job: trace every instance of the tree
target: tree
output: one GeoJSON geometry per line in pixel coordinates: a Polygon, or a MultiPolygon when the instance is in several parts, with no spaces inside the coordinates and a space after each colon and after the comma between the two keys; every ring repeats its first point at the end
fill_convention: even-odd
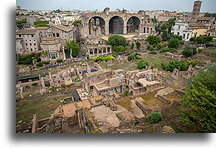
{"type": "Polygon", "coordinates": [[[140,50],[141,44],[139,41],[136,41],[136,47],[139,51],[140,50]]]}
{"type": "Polygon", "coordinates": [[[163,41],[169,41],[167,40],[171,39],[171,35],[167,32],[169,31],[163,31],[161,37],[163,41]]]}
{"type": "Polygon", "coordinates": [[[161,40],[160,36],[149,35],[147,39],[147,40],[151,46],[152,45],[157,44],[161,42],[161,40]]]}
{"type": "Polygon", "coordinates": [[[134,45],[135,47],[134,42],[132,42],[131,47],[131,49],[134,49],[134,45]]]}
{"type": "Polygon", "coordinates": [[[162,116],[161,112],[152,112],[151,114],[147,115],[147,118],[150,123],[153,124],[160,122],[162,120],[162,116]]]}
{"type": "Polygon", "coordinates": [[[126,38],[122,36],[118,35],[111,35],[108,39],[108,40],[107,44],[113,46],[124,46],[124,48],[127,44],[126,38]]]}
{"type": "Polygon", "coordinates": [[[151,51],[155,50],[154,49],[152,45],[148,45],[146,49],[151,51]]]}
{"type": "Polygon", "coordinates": [[[189,57],[195,55],[197,52],[197,48],[193,46],[187,46],[183,48],[182,56],[183,54],[185,57],[189,57]]]}
{"type": "Polygon", "coordinates": [[[201,70],[196,74],[189,80],[185,95],[184,96],[181,102],[181,120],[197,132],[210,132],[214,133],[216,130],[216,111],[215,113],[216,107],[216,76],[216,65],[214,64],[213,64],[206,67],[202,70],[201,70]]]}
{"type": "Polygon", "coordinates": [[[20,29],[24,28],[23,27],[27,22],[27,20],[25,19],[21,20],[16,22],[16,26],[20,29]]]}
{"type": "Polygon", "coordinates": [[[178,39],[174,38],[173,38],[169,40],[168,45],[169,48],[176,48],[177,50],[178,46],[179,48],[180,42],[178,39]]]}
{"type": "Polygon", "coordinates": [[[79,23],[81,24],[81,20],[76,20],[71,24],[75,26],[79,23]]]}
{"type": "Polygon", "coordinates": [[[148,63],[147,62],[142,60],[143,61],[141,61],[137,64],[137,68],[140,69],[145,69],[146,67],[147,65],[148,67],[148,63]]]}
{"type": "Polygon", "coordinates": [[[71,53],[72,57],[77,57],[80,51],[80,45],[74,41],[72,40],[68,40],[70,41],[66,41],[65,49],[68,50],[70,50],[70,55],[71,53]]]}
{"type": "Polygon", "coordinates": [[[123,46],[114,46],[113,49],[113,51],[118,52],[124,52],[126,48],[123,46]]]}

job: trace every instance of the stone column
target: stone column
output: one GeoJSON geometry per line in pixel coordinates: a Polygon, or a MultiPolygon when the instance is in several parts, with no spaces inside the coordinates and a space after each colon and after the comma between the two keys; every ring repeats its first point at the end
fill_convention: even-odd
{"type": "Polygon", "coordinates": [[[33,115],[32,124],[32,133],[37,133],[38,123],[38,119],[36,114],[33,115]]]}
{"type": "Polygon", "coordinates": [[[127,32],[127,24],[124,24],[123,34],[126,34],[127,32]]]}
{"type": "Polygon", "coordinates": [[[105,35],[109,35],[109,20],[106,20],[105,23],[105,35]]]}
{"type": "Polygon", "coordinates": [[[66,57],[64,47],[63,48],[63,58],[65,61],[66,57]]]}

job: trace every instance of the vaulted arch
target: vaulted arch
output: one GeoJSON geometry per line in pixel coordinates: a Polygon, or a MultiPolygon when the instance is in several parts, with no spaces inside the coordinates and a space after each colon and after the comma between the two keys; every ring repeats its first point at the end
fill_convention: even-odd
{"type": "Polygon", "coordinates": [[[102,17],[96,16],[92,17],[89,21],[89,34],[92,35],[96,35],[94,36],[100,35],[104,35],[105,33],[105,21],[102,17]]]}
{"type": "Polygon", "coordinates": [[[124,23],[123,19],[119,16],[116,16],[112,17],[109,21],[109,33],[112,34],[123,34],[124,27],[124,23]]]}
{"type": "Polygon", "coordinates": [[[127,33],[138,33],[139,32],[140,20],[138,17],[134,16],[133,16],[129,18],[127,22],[127,33]]]}

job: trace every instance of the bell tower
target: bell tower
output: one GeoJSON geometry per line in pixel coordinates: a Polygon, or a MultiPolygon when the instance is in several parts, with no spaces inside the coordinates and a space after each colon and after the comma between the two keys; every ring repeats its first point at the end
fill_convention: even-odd
{"type": "Polygon", "coordinates": [[[192,17],[195,18],[199,17],[201,7],[202,1],[197,0],[197,1],[194,2],[194,4],[192,13],[192,17]]]}

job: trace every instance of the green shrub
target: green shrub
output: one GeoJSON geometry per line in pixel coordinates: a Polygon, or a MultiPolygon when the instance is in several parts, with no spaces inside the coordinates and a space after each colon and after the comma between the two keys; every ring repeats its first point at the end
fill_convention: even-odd
{"type": "Polygon", "coordinates": [[[26,65],[33,64],[33,60],[37,62],[40,62],[42,60],[40,58],[41,54],[39,53],[30,53],[32,54],[24,55],[20,55],[17,57],[18,61],[18,64],[22,64],[26,65]]]}
{"type": "Polygon", "coordinates": [[[135,59],[141,59],[141,55],[137,55],[139,54],[135,55],[135,59]]]}
{"type": "Polygon", "coordinates": [[[178,48],[180,44],[180,40],[176,39],[177,38],[173,38],[169,40],[168,45],[169,48],[178,48]]]}
{"type": "Polygon", "coordinates": [[[214,64],[210,64],[212,65],[207,65],[205,68],[198,71],[189,80],[187,84],[187,88],[185,94],[182,98],[181,102],[180,103],[180,111],[181,115],[180,120],[184,122],[189,127],[191,131],[195,132],[204,133],[214,133],[216,130],[216,120],[215,116],[216,116],[215,112],[216,108],[216,94],[215,96],[216,88],[216,65],[214,64]]]}
{"type": "Polygon", "coordinates": [[[163,48],[163,44],[158,43],[156,46],[157,49],[159,49],[163,48]]]}
{"type": "Polygon", "coordinates": [[[56,62],[59,63],[63,62],[63,60],[61,59],[57,59],[56,62]]]}
{"type": "Polygon", "coordinates": [[[200,48],[198,48],[198,53],[202,53],[200,52],[204,51],[200,48]]]}
{"type": "Polygon", "coordinates": [[[132,52],[128,57],[128,61],[131,61],[137,59],[141,59],[141,54],[137,53],[133,54],[132,52]]]}
{"type": "Polygon", "coordinates": [[[146,49],[151,51],[155,50],[154,49],[152,45],[148,45],[146,49]]]}
{"type": "Polygon", "coordinates": [[[162,121],[163,118],[161,112],[152,112],[151,114],[147,115],[147,120],[148,118],[149,123],[154,124],[159,122],[162,121]]]}
{"type": "Polygon", "coordinates": [[[216,47],[216,44],[212,43],[206,43],[205,46],[208,47],[216,47]]]}
{"type": "Polygon", "coordinates": [[[42,63],[46,65],[50,63],[50,61],[44,61],[44,62],[42,63]]]}
{"type": "Polygon", "coordinates": [[[125,97],[126,96],[129,96],[129,90],[127,88],[124,92],[125,97]]]}
{"type": "Polygon", "coordinates": [[[113,51],[118,52],[124,52],[125,51],[125,47],[123,46],[114,46],[113,49],[113,51]]]}
{"type": "Polygon", "coordinates": [[[43,63],[42,62],[38,62],[40,63],[36,64],[36,66],[41,67],[43,66],[43,63]]]}
{"type": "Polygon", "coordinates": [[[114,60],[116,58],[113,56],[106,56],[104,57],[94,57],[92,58],[95,62],[100,61],[105,61],[114,60]]]}
{"type": "Polygon", "coordinates": [[[79,23],[81,24],[81,20],[73,20],[75,21],[71,24],[75,26],[79,23]]]}
{"type": "Polygon", "coordinates": [[[113,57],[117,58],[117,55],[116,54],[112,54],[113,57]]]}
{"type": "Polygon", "coordinates": [[[118,35],[111,35],[108,39],[108,40],[107,44],[113,46],[113,47],[116,46],[124,46],[124,48],[127,44],[126,38],[122,36],[118,35]]]}
{"type": "Polygon", "coordinates": [[[143,61],[141,61],[137,64],[137,68],[140,69],[145,69],[146,67],[147,65],[148,67],[148,63],[147,62],[142,60],[143,61]]]}
{"type": "Polygon", "coordinates": [[[130,49],[129,45],[128,47],[127,45],[124,50],[127,51],[131,50],[130,49]]]}
{"type": "Polygon", "coordinates": [[[150,51],[152,52],[149,52],[149,54],[156,54],[158,53],[154,51],[150,51]]]}
{"type": "Polygon", "coordinates": [[[201,44],[210,42],[214,39],[213,38],[212,36],[201,36],[197,37],[194,37],[189,40],[192,42],[201,43],[201,44]]]}
{"type": "Polygon", "coordinates": [[[136,47],[139,51],[140,50],[141,44],[139,41],[136,41],[135,45],[136,43],[136,47]]]}
{"type": "Polygon", "coordinates": [[[33,83],[32,86],[37,86],[38,84],[37,83],[33,83]]]}
{"type": "Polygon", "coordinates": [[[161,64],[161,68],[164,70],[168,71],[173,72],[173,71],[175,68],[181,71],[187,71],[189,66],[192,65],[194,67],[198,64],[200,64],[200,62],[196,60],[187,60],[189,61],[185,60],[180,61],[176,60],[173,60],[169,62],[170,63],[166,65],[162,63],[161,64]]]}
{"type": "Polygon", "coordinates": [[[151,46],[152,45],[157,44],[161,42],[161,40],[160,36],[157,36],[149,35],[147,39],[147,40],[151,46]]]}
{"type": "Polygon", "coordinates": [[[166,52],[170,52],[173,53],[178,51],[174,48],[165,48],[161,50],[160,49],[160,53],[166,52]]]}
{"type": "Polygon", "coordinates": [[[183,55],[186,57],[189,57],[194,55],[197,54],[197,48],[193,46],[188,46],[184,47],[182,54],[183,55]]]}

